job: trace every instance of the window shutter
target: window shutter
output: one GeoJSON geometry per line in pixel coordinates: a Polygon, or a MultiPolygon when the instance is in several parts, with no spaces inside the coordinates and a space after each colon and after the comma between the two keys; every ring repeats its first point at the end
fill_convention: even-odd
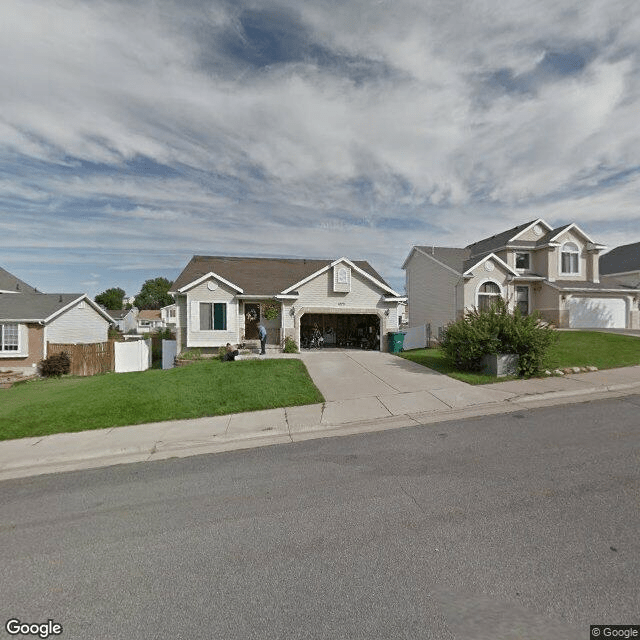
{"type": "Polygon", "coordinates": [[[226,309],[226,303],[214,303],[214,308],[213,312],[214,318],[214,324],[213,328],[217,330],[226,330],[227,326],[226,309]]]}

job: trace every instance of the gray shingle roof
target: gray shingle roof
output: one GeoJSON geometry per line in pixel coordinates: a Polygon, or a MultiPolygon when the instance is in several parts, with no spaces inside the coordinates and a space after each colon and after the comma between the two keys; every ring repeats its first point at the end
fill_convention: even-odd
{"type": "Polygon", "coordinates": [[[25,321],[29,320],[40,321],[47,319],[61,309],[84,295],[79,293],[71,294],[18,293],[5,293],[0,295],[0,320],[8,320],[25,321]]]}
{"type": "MultiPolygon", "coordinates": [[[[335,261],[335,259],[320,260],[210,256],[195,255],[173,284],[171,290],[176,291],[210,272],[213,272],[242,289],[244,294],[271,296],[276,295],[335,261]]],[[[365,261],[352,261],[355,265],[380,282],[391,288],[379,274],[365,261]]]]}
{"type": "Polygon", "coordinates": [[[552,284],[555,288],[562,290],[582,289],[595,291],[618,290],[627,290],[634,291],[636,288],[623,285],[614,285],[603,283],[596,283],[588,281],[555,280],[552,284]]]}
{"type": "Polygon", "coordinates": [[[36,289],[26,283],[0,267],[0,291],[18,291],[24,293],[36,293],[36,289]]]}
{"type": "Polygon", "coordinates": [[[479,255],[488,253],[506,245],[509,240],[529,226],[533,224],[537,220],[533,220],[517,226],[503,232],[502,232],[468,245],[466,248],[470,250],[471,255],[479,255]]]}
{"type": "Polygon", "coordinates": [[[440,262],[453,269],[459,273],[463,273],[465,263],[469,258],[472,252],[467,248],[458,248],[431,246],[417,246],[416,248],[425,253],[431,256],[440,262]]]}
{"type": "Polygon", "coordinates": [[[601,256],[599,260],[599,269],[601,274],[621,273],[640,270],[640,242],[636,243],[620,246],[601,256]]]}

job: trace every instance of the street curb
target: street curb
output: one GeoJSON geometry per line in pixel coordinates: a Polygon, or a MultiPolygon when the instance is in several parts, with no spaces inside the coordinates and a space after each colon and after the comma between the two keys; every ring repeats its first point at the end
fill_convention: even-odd
{"type": "Polygon", "coordinates": [[[213,436],[211,440],[174,442],[163,445],[161,437],[150,445],[118,449],[114,448],[106,452],[61,456],[56,459],[45,459],[18,464],[4,464],[0,470],[0,481],[55,473],[98,468],[140,462],[148,462],[210,454],[319,439],[377,432],[402,428],[425,426],[438,423],[494,415],[513,413],[518,411],[618,397],[640,393],[640,383],[621,383],[584,389],[519,395],[503,401],[472,405],[464,408],[403,414],[368,420],[353,421],[340,424],[322,424],[266,433],[249,432],[239,437],[213,436]]]}

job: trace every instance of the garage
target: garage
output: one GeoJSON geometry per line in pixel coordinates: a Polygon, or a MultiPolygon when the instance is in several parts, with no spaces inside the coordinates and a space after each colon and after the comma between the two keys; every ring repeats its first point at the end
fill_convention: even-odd
{"type": "Polygon", "coordinates": [[[380,317],[376,314],[360,313],[356,314],[306,313],[300,318],[300,340],[302,348],[311,348],[319,346],[328,347],[374,350],[380,350],[380,317]],[[321,337],[322,341],[314,340],[314,336],[321,337]]]}
{"type": "Polygon", "coordinates": [[[627,309],[625,298],[614,298],[572,297],[567,302],[567,307],[569,311],[569,328],[626,328],[627,309]]]}

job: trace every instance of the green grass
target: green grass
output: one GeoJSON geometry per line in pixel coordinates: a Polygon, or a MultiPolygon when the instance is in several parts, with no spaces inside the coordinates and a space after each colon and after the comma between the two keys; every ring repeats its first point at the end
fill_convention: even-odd
{"type": "Polygon", "coordinates": [[[0,391],[0,440],[88,430],[169,420],[193,418],[323,402],[323,398],[311,380],[301,360],[252,360],[224,363],[216,359],[196,362],[187,366],[166,370],[153,370],[131,373],[111,373],[89,377],[70,377],[32,381],[0,391]]]}
{"type": "MultiPolygon", "coordinates": [[[[617,334],[592,331],[572,331],[570,332],[558,332],[558,342],[549,350],[548,368],[552,369],[578,366],[582,367],[590,365],[602,369],[640,365],[640,338],[617,334]]],[[[484,384],[514,379],[514,377],[506,377],[498,378],[481,374],[456,371],[444,358],[440,349],[419,349],[400,353],[402,357],[470,384],[484,384]]]]}

